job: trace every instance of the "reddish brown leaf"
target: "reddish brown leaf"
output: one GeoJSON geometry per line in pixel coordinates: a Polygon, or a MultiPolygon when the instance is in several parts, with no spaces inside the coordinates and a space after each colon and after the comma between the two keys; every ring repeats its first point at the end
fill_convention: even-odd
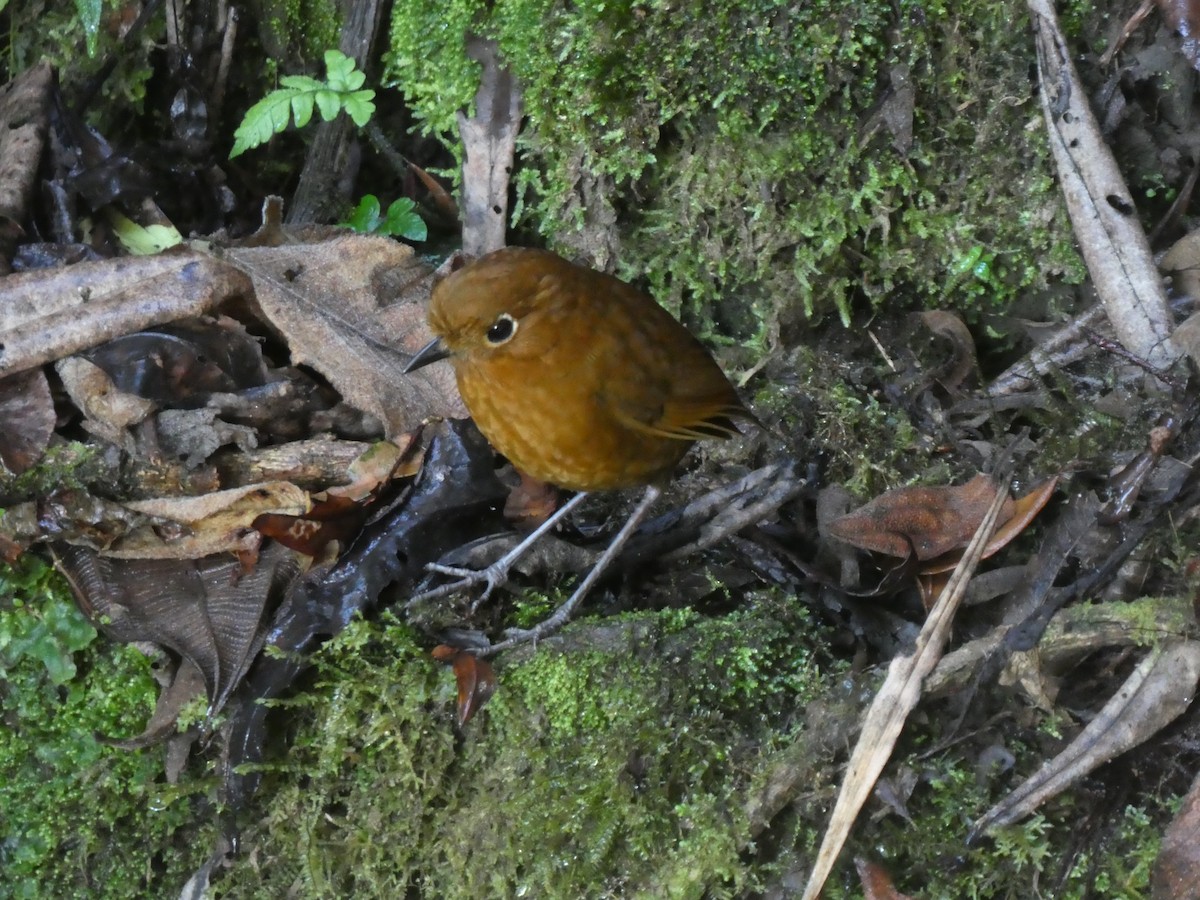
{"type": "Polygon", "coordinates": [[[878,864],[859,857],[855,859],[855,864],[864,892],[864,900],[911,900],[910,896],[900,892],[896,889],[888,871],[878,864]]]}
{"type": "MultiPolygon", "coordinates": [[[[1010,518],[1001,524],[983,551],[982,559],[987,559],[1002,549],[1027,527],[1045,506],[1057,485],[1059,476],[1055,475],[1040,483],[1019,499],[1012,502],[1012,512],[1010,518]]],[[[950,572],[956,567],[961,558],[961,552],[957,550],[921,565],[921,576],[927,576],[950,572]]]]}
{"type": "MultiPolygon", "coordinates": [[[[980,474],[964,485],[952,487],[913,487],[896,489],[881,495],[857,510],[831,523],[828,529],[835,537],[853,546],[901,558],[915,554],[918,560],[926,561],[967,545],[998,489],[987,475],[980,474]]],[[[1006,500],[998,521],[1007,521],[1013,514],[1012,500],[1006,500]]]]}
{"type": "Polygon", "coordinates": [[[343,544],[358,532],[366,518],[371,504],[337,496],[330,496],[322,500],[315,501],[311,510],[302,516],[273,513],[260,514],[254,520],[251,526],[265,536],[273,539],[293,550],[314,558],[318,558],[333,540],[343,544]]]}
{"type": "Polygon", "coordinates": [[[460,728],[468,723],[494,693],[496,686],[495,673],[489,662],[461,649],[446,645],[439,645],[430,652],[434,659],[443,663],[451,664],[456,678],[458,692],[456,722],[460,728]]]}
{"type": "Polygon", "coordinates": [[[459,215],[459,209],[451,193],[444,188],[436,179],[425,170],[411,161],[406,159],[405,161],[409,169],[421,182],[429,192],[431,201],[440,214],[450,222],[457,222],[459,215]]]}

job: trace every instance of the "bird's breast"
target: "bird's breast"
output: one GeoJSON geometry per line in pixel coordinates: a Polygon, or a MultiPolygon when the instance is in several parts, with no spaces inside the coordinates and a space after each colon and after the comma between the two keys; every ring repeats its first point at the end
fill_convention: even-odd
{"type": "Polygon", "coordinates": [[[617,420],[596,367],[588,364],[586,353],[575,354],[573,362],[546,360],[532,368],[527,360],[498,358],[456,361],[457,382],[464,401],[481,432],[518,469],[528,475],[563,488],[582,491],[609,490],[648,484],[667,474],[691,446],[689,441],[662,438],[636,431],[617,420]]]}

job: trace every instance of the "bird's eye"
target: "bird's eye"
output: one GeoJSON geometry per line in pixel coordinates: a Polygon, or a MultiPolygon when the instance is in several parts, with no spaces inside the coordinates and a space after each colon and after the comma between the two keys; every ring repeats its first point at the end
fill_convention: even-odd
{"type": "Polygon", "coordinates": [[[499,316],[488,329],[486,336],[489,343],[495,346],[502,345],[510,340],[517,331],[517,322],[511,315],[504,313],[499,316]]]}

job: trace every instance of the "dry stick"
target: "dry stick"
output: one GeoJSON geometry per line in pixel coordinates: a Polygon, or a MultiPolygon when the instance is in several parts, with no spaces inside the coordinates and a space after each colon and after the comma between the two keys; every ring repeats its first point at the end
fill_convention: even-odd
{"type": "Polygon", "coordinates": [[[1035,35],[1041,99],[1050,144],[1073,228],[1096,290],[1121,343],[1135,355],[1160,368],[1168,368],[1180,355],[1170,339],[1171,317],[1166,294],[1131,197],[1108,147],[1104,142],[1061,33],[1051,0],[1027,0],[1035,35]]]}
{"type": "Polygon", "coordinates": [[[1094,349],[1094,343],[1088,339],[1088,333],[1091,329],[1100,327],[1104,312],[1103,306],[1093,306],[1065,325],[1057,332],[996,378],[987,388],[987,393],[994,397],[1030,390],[1038,386],[1038,376],[1049,374],[1079,360],[1094,349]]]}
{"type": "Polygon", "coordinates": [[[887,675],[871,706],[848,764],[840,792],[802,900],[815,900],[823,887],[860,811],[888,760],[909,714],[920,700],[922,682],[939,661],[957,609],[965,595],[967,585],[994,530],[1000,510],[1007,496],[1006,475],[997,479],[1001,486],[958,565],[928,616],[916,640],[912,655],[894,658],[887,675]]]}

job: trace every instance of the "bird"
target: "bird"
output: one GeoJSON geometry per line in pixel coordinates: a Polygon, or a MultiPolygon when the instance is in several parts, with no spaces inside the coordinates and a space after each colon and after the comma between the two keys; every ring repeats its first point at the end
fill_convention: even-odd
{"type": "Polygon", "coordinates": [[[574,593],[550,617],[529,630],[512,630],[505,645],[538,639],[564,624],[660,495],[677,465],[696,440],[728,438],[740,433],[735,423],[757,421],[705,346],[650,296],[614,276],[574,263],[548,250],[510,246],[485,255],[444,277],[432,290],[427,319],[434,338],[407,363],[406,373],[448,357],[465,407],[491,445],[525,476],[577,493],[510,552],[482,571],[432,564],[431,569],[460,579],[424,596],[442,595],[487,581],[483,599],[504,581],[517,559],[590,493],[642,487],[644,492],[631,514],[574,593]]]}

